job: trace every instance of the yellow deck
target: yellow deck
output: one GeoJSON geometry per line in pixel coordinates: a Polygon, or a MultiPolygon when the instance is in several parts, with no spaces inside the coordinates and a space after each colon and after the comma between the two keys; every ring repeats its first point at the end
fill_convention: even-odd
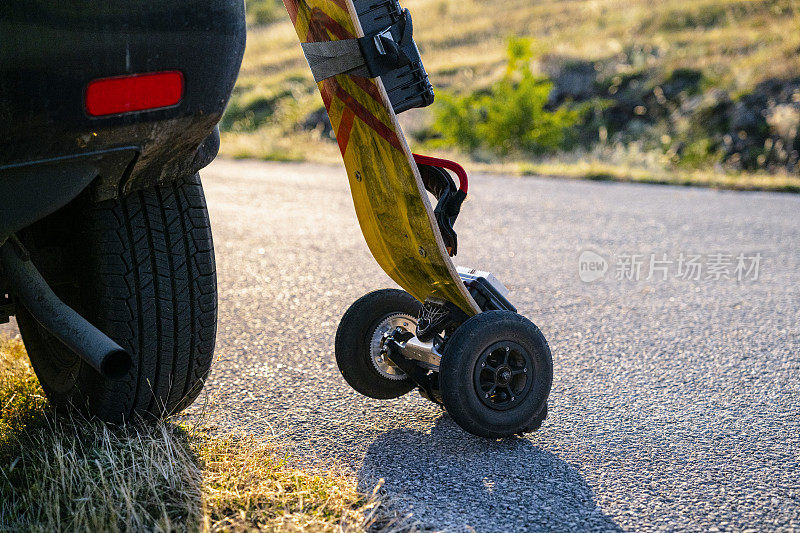
{"type": "MultiPolygon", "coordinates": [[[[418,170],[381,80],[339,75],[318,84],[342,153],[360,226],[372,255],[387,274],[401,287],[423,302],[430,296],[446,299],[471,315],[481,312],[461,281],[446,251],[418,170]]],[[[301,42],[316,42],[364,36],[351,0],[284,0],[301,42]]]]}

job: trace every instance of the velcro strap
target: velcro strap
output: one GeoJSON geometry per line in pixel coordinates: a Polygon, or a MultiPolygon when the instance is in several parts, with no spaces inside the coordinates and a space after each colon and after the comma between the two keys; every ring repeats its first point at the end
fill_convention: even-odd
{"type": "Polygon", "coordinates": [[[357,39],[348,39],[344,40],[302,43],[302,48],[316,82],[341,74],[348,74],[369,77],[369,71],[367,67],[357,39]]]}
{"type": "Polygon", "coordinates": [[[412,57],[418,57],[412,34],[413,28],[409,10],[402,11],[397,21],[382,30],[361,38],[332,41],[300,43],[316,82],[341,74],[345,74],[375,78],[410,63],[412,57]]]}

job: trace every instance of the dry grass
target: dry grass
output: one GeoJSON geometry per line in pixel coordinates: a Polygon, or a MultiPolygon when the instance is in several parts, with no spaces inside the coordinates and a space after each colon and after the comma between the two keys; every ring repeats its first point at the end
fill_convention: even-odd
{"type": "MultiPolygon", "coordinates": [[[[414,33],[433,83],[441,88],[472,89],[495,80],[505,65],[508,36],[530,36],[539,43],[539,54],[594,60],[608,59],[631,49],[642,50],[630,68],[651,67],[670,71],[676,68],[700,69],[715,80],[719,87],[736,92],[750,89],[766,78],[800,76],[800,31],[800,2],[796,0],[701,0],[689,3],[682,0],[540,0],[406,0],[403,4],[415,14],[414,33]]],[[[238,85],[240,91],[273,87],[290,79],[311,79],[288,16],[275,24],[254,28],[248,35],[248,43],[238,85]]]]}
{"type": "Polygon", "coordinates": [[[493,165],[486,165],[482,170],[493,171],[502,170],[506,172],[524,175],[536,175],[561,178],[676,185],[747,191],[764,191],[800,193],[800,176],[787,173],[745,172],[724,172],[713,169],[673,169],[663,162],[664,154],[641,152],[618,146],[611,147],[598,147],[590,151],[545,158],[535,162],[527,161],[512,162],[500,167],[493,165]]]}
{"type": "Polygon", "coordinates": [[[167,422],[144,426],[114,427],[74,416],[56,416],[50,411],[19,340],[0,339],[0,531],[359,531],[368,528],[399,530],[410,528],[388,518],[374,494],[370,496],[357,492],[354,480],[342,470],[312,472],[291,467],[279,447],[252,437],[216,436],[201,426],[167,422]]]}
{"type": "Polygon", "coordinates": [[[682,172],[673,172],[665,170],[653,170],[611,164],[601,161],[566,162],[555,160],[538,163],[520,163],[514,166],[520,174],[572,179],[624,182],[702,187],[718,189],[748,191],[762,191],[800,193],[800,177],[787,174],[776,175],[772,174],[743,172],[737,173],[724,173],[711,171],[697,170],[682,172]]]}
{"type": "MultiPolygon", "coordinates": [[[[506,62],[506,46],[509,35],[534,37],[542,70],[553,58],[603,61],[620,76],[647,69],[666,74],[677,68],[700,69],[712,85],[738,95],[748,92],[765,79],[800,77],[800,0],[700,0],[688,3],[682,0],[540,0],[404,0],[415,16],[414,32],[434,86],[459,93],[485,87],[502,75],[506,62]]],[[[252,27],[234,99],[270,97],[290,87],[293,97],[279,105],[267,123],[223,133],[222,156],[288,160],[338,161],[336,143],[297,127],[307,114],[322,105],[287,16],[272,25],[252,27]]],[[[560,162],[491,162],[494,169],[524,166],[541,170],[547,174],[581,176],[581,168],[602,166],[607,179],[648,175],[655,181],[727,187],[730,183],[759,188],[764,176],[742,177],[709,170],[702,173],[668,169],[668,164],[655,171],[634,161],[621,162],[605,160],[574,165],[566,159],[560,162]]],[[[413,118],[401,117],[407,131],[430,121],[428,109],[413,118]]],[[[771,189],[794,190],[796,179],[777,177],[779,185],[765,184],[771,189]]]]}

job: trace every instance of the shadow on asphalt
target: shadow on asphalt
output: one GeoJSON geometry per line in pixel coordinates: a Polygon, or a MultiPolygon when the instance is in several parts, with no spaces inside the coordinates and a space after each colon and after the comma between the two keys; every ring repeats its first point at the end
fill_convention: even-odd
{"type": "Polygon", "coordinates": [[[447,414],[443,414],[437,421],[430,434],[411,430],[395,429],[382,434],[369,447],[358,475],[360,490],[370,493],[380,477],[384,479],[386,495],[401,511],[412,513],[422,526],[435,529],[491,531],[552,530],[556,529],[622,531],[617,525],[596,506],[593,492],[576,468],[524,438],[490,441],[464,433],[447,414]]]}

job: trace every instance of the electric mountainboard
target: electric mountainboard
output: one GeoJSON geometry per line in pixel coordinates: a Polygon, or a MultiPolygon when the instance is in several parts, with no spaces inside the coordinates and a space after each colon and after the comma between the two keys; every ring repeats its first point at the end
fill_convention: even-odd
{"type": "Polygon", "coordinates": [[[456,268],[449,257],[457,252],[457,235],[452,228],[467,192],[467,175],[459,165],[445,160],[411,154],[395,113],[433,103],[433,91],[413,40],[411,15],[394,0],[284,0],[321,94],[342,153],[360,226],[372,255],[388,275],[404,290],[386,289],[367,294],[352,305],[342,319],[337,332],[335,351],[339,369],[349,385],[366,396],[384,399],[397,397],[417,387],[427,399],[442,404],[460,426],[472,433],[494,439],[537,429],[545,418],[552,377],[552,358],[545,338],[532,322],[518,314],[506,298],[507,290],[489,273],[456,268]],[[436,208],[431,207],[428,191],[436,198],[436,208]],[[458,186],[448,172],[456,173],[458,186]]]}

